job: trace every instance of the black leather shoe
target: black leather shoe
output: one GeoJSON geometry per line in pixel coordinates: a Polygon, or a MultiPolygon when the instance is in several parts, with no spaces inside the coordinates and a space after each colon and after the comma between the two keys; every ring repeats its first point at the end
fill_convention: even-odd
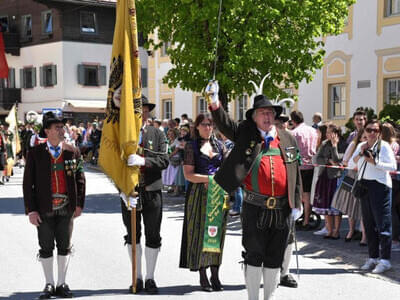
{"type": "Polygon", "coordinates": [[[298,283],[297,282],[293,277],[291,274],[284,275],[286,276],[281,277],[280,281],[280,285],[283,286],[294,288],[296,288],[298,287],[298,283]]]}
{"type": "MultiPolygon", "coordinates": [[[[137,280],[136,290],[136,294],[141,292],[142,290],[143,292],[143,280],[139,278],[137,280]]],[[[132,284],[129,288],[129,292],[132,293],[133,293],[132,288],[132,284]]]]}
{"type": "Polygon", "coordinates": [[[43,291],[40,293],[39,298],[40,299],[51,299],[55,294],[55,289],[53,285],[48,283],[45,287],[43,291]]]}
{"type": "Polygon", "coordinates": [[[56,296],[63,298],[73,298],[73,295],[68,285],[64,283],[56,288],[56,296]]]}
{"type": "Polygon", "coordinates": [[[223,287],[219,279],[219,278],[214,279],[211,275],[210,280],[212,288],[212,290],[217,291],[223,291],[223,287]]]}
{"type": "Polygon", "coordinates": [[[152,279],[147,279],[145,282],[145,289],[146,293],[151,294],[158,294],[158,289],[154,280],[152,279]]]}
{"type": "Polygon", "coordinates": [[[210,284],[209,282],[203,283],[200,282],[200,285],[203,291],[208,292],[212,292],[213,290],[213,289],[210,284]]]}

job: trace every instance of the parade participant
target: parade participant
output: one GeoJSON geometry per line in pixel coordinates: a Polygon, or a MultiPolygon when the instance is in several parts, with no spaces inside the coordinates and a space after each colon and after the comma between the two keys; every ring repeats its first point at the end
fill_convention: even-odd
{"type": "Polygon", "coordinates": [[[209,176],[214,174],[222,164],[225,148],[221,142],[217,140],[213,134],[213,122],[210,114],[199,114],[195,121],[195,135],[193,141],[187,143],[185,147],[184,164],[184,174],[186,179],[190,182],[185,203],[185,209],[181,248],[180,268],[188,268],[192,271],[199,271],[200,280],[200,284],[203,290],[209,292],[213,290],[217,291],[221,291],[222,287],[219,277],[219,268],[222,262],[222,253],[225,235],[227,215],[227,211],[224,212],[222,218],[222,229],[219,247],[220,251],[216,252],[204,251],[204,235],[206,228],[206,210],[208,199],[208,188],[209,176]],[[211,270],[211,286],[207,277],[206,270],[209,266],[211,270]]]}
{"type": "Polygon", "coordinates": [[[242,210],[242,224],[243,232],[242,243],[245,250],[243,254],[245,267],[245,279],[249,300],[258,300],[261,276],[263,273],[264,281],[264,299],[271,299],[279,282],[279,275],[288,238],[290,227],[300,214],[301,179],[298,162],[298,150],[296,141],[292,135],[284,130],[277,129],[274,125],[274,120],[282,113],[282,107],[273,105],[262,92],[262,83],[258,90],[258,95],[255,97],[253,107],[246,112],[246,119],[239,124],[232,121],[219,103],[218,96],[218,83],[210,82],[206,89],[210,101],[213,118],[219,130],[229,139],[236,144],[222,166],[215,176],[215,181],[228,193],[233,191],[243,183],[245,194],[242,210]]]}
{"type": "Polygon", "coordinates": [[[80,216],[84,206],[85,194],[85,179],[81,157],[78,149],[64,143],[64,123],[50,112],[46,114],[43,123],[44,132],[48,138],[47,142],[34,147],[28,152],[26,165],[23,180],[23,188],[25,211],[29,218],[30,223],[37,226],[40,250],[38,256],[43,268],[46,284],[44,289],[39,298],[48,299],[54,296],[70,299],[73,295],[65,281],[71,250],[71,238],[73,223],[73,219],[80,216]],[[58,278],[56,290],[54,286],[53,265],[53,252],[56,243],[57,250],[58,278]]]}
{"type": "MultiPolygon", "coordinates": [[[[145,240],[145,256],[146,264],[145,291],[150,294],[154,294],[158,293],[158,289],[154,277],[157,258],[161,247],[161,238],[160,233],[162,217],[162,208],[163,204],[161,191],[163,186],[161,172],[168,167],[168,158],[166,138],[163,132],[152,126],[146,126],[149,117],[149,113],[155,108],[155,104],[150,103],[146,97],[142,96],[142,103],[143,107],[142,118],[143,125],[140,132],[140,136],[139,140],[140,146],[144,151],[144,157],[137,154],[130,155],[127,162],[128,166],[140,166],[141,168],[139,187],[138,192],[139,192],[140,204],[136,214],[136,253],[137,283],[136,292],[139,293],[143,288],[143,279],[141,267],[142,249],[140,241],[141,235],[141,220],[143,216],[145,240]]],[[[128,246],[128,252],[131,260],[132,251],[131,212],[127,208],[124,201],[125,195],[121,194],[121,204],[123,221],[127,231],[127,235],[125,235],[125,242],[128,246]]]]}

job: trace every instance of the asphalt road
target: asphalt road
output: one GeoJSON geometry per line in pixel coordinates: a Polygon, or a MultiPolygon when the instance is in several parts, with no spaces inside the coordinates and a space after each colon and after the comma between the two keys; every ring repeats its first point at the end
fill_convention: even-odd
{"type": "MultiPolygon", "coordinates": [[[[155,277],[160,289],[160,295],[150,296],[145,294],[131,295],[126,292],[130,282],[130,268],[127,251],[123,244],[124,229],[120,212],[120,206],[116,190],[104,175],[93,170],[87,171],[87,196],[86,207],[82,216],[75,220],[72,240],[75,251],[70,265],[67,281],[77,298],[88,299],[134,299],[142,297],[156,299],[247,299],[241,264],[241,226],[238,218],[232,218],[229,222],[221,271],[221,279],[225,288],[224,292],[205,293],[199,289],[198,274],[178,268],[184,202],[182,198],[164,197],[164,206],[162,230],[163,244],[159,259],[155,277]]],[[[308,232],[298,232],[300,273],[299,289],[279,287],[275,299],[295,300],[322,299],[326,300],[335,299],[400,299],[400,252],[394,253],[392,261],[394,268],[383,276],[361,273],[358,268],[367,255],[366,249],[358,246],[357,242],[345,243],[341,240],[335,241],[327,241],[308,232]]],[[[16,169],[11,181],[0,188],[0,299],[35,299],[44,285],[44,281],[40,264],[36,259],[38,249],[36,231],[24,214],[22,195],[22,169],[16,169]]],[[[291,272],[295,272],[295,261],[294,256],[291,263],[291,272]]],[[[342,237],[346,231],[343,226],[342,237]]]]}

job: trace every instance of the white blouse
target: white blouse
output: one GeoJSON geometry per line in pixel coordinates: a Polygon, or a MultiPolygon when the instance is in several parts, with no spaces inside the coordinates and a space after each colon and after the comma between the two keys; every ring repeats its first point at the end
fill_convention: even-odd
{"type": "MultiPolygon", "coordinates": [[[[363,179],[371,180],[375,180],[389,187],[392,187],[392,180],[389,172],[397,170],[397,167],[395,157],[392,149],[389,143],[381,140],[381,148],[378,155],[375,159],[376,166],[368,162],[367,162],[364,174],[363,179]]],[[[351,158],[349,162],[349,167],[353,168],[357,167],[358,171],[358,179],[360,179],[364,169],[364,163],[365,159],[364,156],[360,157],[356,166],[354,160],[360,152],[361,148],[367,142],[359,143],[351,158]]]]}

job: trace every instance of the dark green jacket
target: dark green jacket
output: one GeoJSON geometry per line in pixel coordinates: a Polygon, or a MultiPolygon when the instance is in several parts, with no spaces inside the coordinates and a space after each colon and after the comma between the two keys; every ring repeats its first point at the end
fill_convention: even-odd
{"type": "MultiPolygon", "coordinates": [[[[229,193],[238,188],[242,183],[252,168],[256,158],[262,149],[262,138],[254,120],[245,120],[239,123],[239,124],[230,119],[229,115],[221,107],[212,112],[213,119],[219,130],[229,139],[235,143],[235,145],[230,154],[214,177],[216,181],[223,189],[229,193]]],[[[288,132],[277,128],[277,132],[280,139],[280,148],[286,165],[288,189],[288,196],[291,207],[301,208],[301,195],[302,191],[298,157],[298,148],[295,138],[288,132]]]]}

